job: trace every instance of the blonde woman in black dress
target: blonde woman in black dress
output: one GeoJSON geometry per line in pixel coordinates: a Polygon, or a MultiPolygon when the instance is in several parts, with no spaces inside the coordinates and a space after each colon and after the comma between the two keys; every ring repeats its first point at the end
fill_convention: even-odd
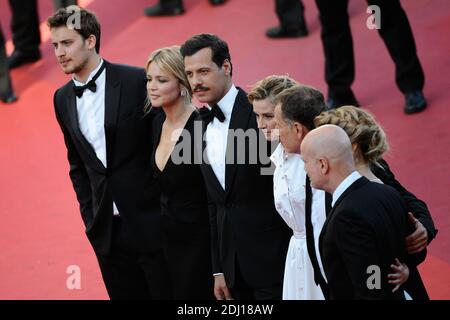
{"type": "Polygon", "coordinates": [[[153,123],[153,149],[151,162],[161,189],[161,206],[163,217],[163,246],[168,265],[174,299],[213,299],[213,277],[211,269],[209,217],[206,191],[199,165],[194,163],[194,128],[198,112],[196,108],[191,102],[191,90],[184,71],[183,59],[177,46],[158,49],[152,53],[146,65],[147,77],[147,88],[149,100],[153,108],[162,108],[163,112],[156,116],[153,123]]]}

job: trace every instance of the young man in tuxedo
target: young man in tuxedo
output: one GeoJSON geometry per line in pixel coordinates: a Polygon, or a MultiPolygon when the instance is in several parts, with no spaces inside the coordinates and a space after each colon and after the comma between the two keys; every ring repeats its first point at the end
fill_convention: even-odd
{"type": "Polygon", "coordinates": [[[355,167],[350,139],[342,128],[334,125],[325,125],[311,131],[303,140],[301,146],[301,154],[305,164],[305,169],[311,181],[312,187],[324,190],[332,195],[332,208],[321,231],[319,247],[328,284],[330,299],[404,299],[403,290],[391,291],[395,287],[387,282],[390,269],[396,258],[414,264],[424,261],[425,251],[415,255],[407,255],[404,243],[404,238],[414,230],[413,226],[409,224],[406,207],[398,192],[391,187],[383,184],[371,182],[356,171],[355,167]],[[375,282],[370,280],[375,269],[375,282]]]}
{"type": "Polygon", "coordinates": [[[291,232],[274,208],[272,176],[262,174],[265,165],[270,166],[270,149],[261,157],[251,152],[264,153],[251,147],[260,145],[260,140],[265,138],[258,130],[255,115],[244,91],[233,84],[231,58],[227,43],[212,34],[200,34],[188,39],[181,48],[185,63],[185,69],[194,95],[200,102],[207,103],[211,109],[204,117],[204,157],[201,168],[210,202],[209,206],[211,227],[213,271],[215,278],[215,295],[217,299],[281,299],[284,263],[291,232]],[[245,145],[236,143],[236,132],[253,135],[254,139],[246,139],[245,145]],[[252,162],[248,159],[256,157],[258,161],[252,162]]]}
{"type": "Polygon", "coordinates": [[[165,263],[162,255],[160,233],[159,193],[154,184],[149,164],[151,145],[151,114],[144,115],[143,111],[147,95],[145,70],[134,67],[114,64],[103,60],[100,54],[100,25],[93,12],[73,6],[58,11],[47,20],[57,60],[64,73],[72,75],[72,79],[54,93],[54,104],[56,117],[63,133],[67,149],[70,168],[69,174],[80,205],[81,216],[86,227],[86,233],[95,251],[110,299],[161,299],[170,298],[166,283],[165,263]],[[73,14],[81,15],[74,19],[73,14]]]}

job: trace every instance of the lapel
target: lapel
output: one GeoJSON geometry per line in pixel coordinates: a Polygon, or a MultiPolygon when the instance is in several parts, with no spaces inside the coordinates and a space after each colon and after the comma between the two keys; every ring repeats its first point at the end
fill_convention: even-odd
{"type": "Polygon", "coordinates": [[[105,114],[104,125],[106,146],[107,160],[108,166],[113,163],[114,145],[120,102],[121,84],[119,75],[116,72],[112,64],[104,60],[106,73],[105,90],[105,114]]]}
{"type": "Polygon", "coordinates": [[[76,97],[72,89],[72,85],[69,85],[66,97],[66,102],[70,124],[73,129],[75,135],[78,140],[84,149],[87,155],[91,158],[92,164],[97,170],[102,172],[106,171],[106,169],[98,158],[94,150],[90,144],[86,139],[82,133],[79,126],[78,118],[78,114],[76,104],[76,97]]]}
{"type": "Polygon", "coordinates": [[[314,242],[314,233],[311,216],[312,212],[312,190],[309,177],[306,174],[305,189],[305,221],[306,237],[307,249],[310,256],[312,266],[313,266],[315,284],[320,284],[319,280],[321,273],[318,263],[314,242]]]}
{"type": "MultiPolygon", "coordinates": [[[[238,94],[235,101],[232,112],[230,122],[227,140],[227,150],[234,150],[234,155],[233,159],[227,159],[229,154],[226,154],[226,160],[228,160],[225,167],[225,175],[226,197],[228,197],[236,175],[237,163],[236,164],[237,157],[237,153],[243,150],[236,150],[236,144],[234,140],[234,136],[233,132],[238,129],[247,130],[248,126],[249,119],[252,113],[252,109],[249,102],[248,102],[246,93],[238,87],[238,94]]],[[[242,151],[247,152],[247,149],[242,151]]],[[[248,155],[246,155],[248,161],[248,155]]]]}
{"type": "Polygon", "coordinates": [[[342,194],[337,200],[331,210],[331,211],[327,217],[325,222],[322,228],[319,239],[319,250],[322,256],[322,245],[324,234],[326,233],[326,229],[335,212],[344,198],[348,195],[353,191],[361,187],[370,181],[366,177],[361,177],[349,186],[342,194]]]}

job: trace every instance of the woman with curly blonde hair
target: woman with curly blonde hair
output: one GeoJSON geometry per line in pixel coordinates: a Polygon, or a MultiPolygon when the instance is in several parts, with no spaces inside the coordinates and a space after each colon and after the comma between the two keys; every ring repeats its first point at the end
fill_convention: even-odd
{"type": "Polygon", "coordinates": [[[316,127],[326,124],[333,124],[342,128],[348,135],[352,144],[353,152],[356,168],[359,172],[370,180],[380,182],[382,181],[374,175],[370,168],[370,165],[381,166],[378,162],[389,147],[387,142],[385,133],[381,126],[377,123],[371,114],[363,109],[352,106],[344,106],[337,109],[334,109],[321,113],[314,121],[316,127]]]}

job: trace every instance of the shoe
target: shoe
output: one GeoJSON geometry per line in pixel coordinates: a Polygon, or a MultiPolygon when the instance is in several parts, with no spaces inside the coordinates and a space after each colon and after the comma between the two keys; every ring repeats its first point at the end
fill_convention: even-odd
{"type": "Polygon", "coordinates": [[[359,107],[360,106],[352,91],[347,92],[349,93],[341,94],[337,95],[337,94],[333,95],[329,95],[327,102],[328,109],[334,109],[338,108],[342,106],[350,105],[352,106],[359,107]]]}
{"type": "Polygon", "coordinates": [[[407,114],[411,114],[420,112],[424,110],[427,106],[427,102],[422,92],[423,91],[418,90],[416,91],[409,92],[405,94],[405,103],[404,112],[407,114]]]}
{"type": "Polygon", "coordinates": [[[37,61],[41,59],[41,54],[39,50],[30,52],[25,52],[17,50],[14,50],[12,54],[7,58],[7,64],[9,69],[13,69],[18,67],[24,64],[31,63],[37,61]]]}
{"type": "Polygon", "coordinates": [[[14,92],[10,92],[5,95],[1,95],[0,98],[1,101],[6,104],[9,104],[14,102],[17,101],[17,97],[15,96],[14,92]]]}
{"type": "Polygon", "coordinates": [[[225,0],[209,0],[210,4],[215,5],[220,5],[225,3],[227,1],[225,0]]]}
{"type": "Polygon", "coordinates": [[[169,8],[165,8],[160,4],[156,4],[156,5],[148,7],[144,9],[144,14],[149,17],[168,16],[175,16],[180,15],[184,13],[184,8],[180,6],[180,7],[169,8]]]}
{"type": "Polygon", "coordinates": [[[278,27],[273,27],[268,29],[266,32],[266,36],[273,39],[286,38],[293,38],[304,37],[308,35],[309,33],[307,28],[306,27],[298,29],[291,30],[287,30],[281,27],[282,26],[276,26],[278,27]]]}

